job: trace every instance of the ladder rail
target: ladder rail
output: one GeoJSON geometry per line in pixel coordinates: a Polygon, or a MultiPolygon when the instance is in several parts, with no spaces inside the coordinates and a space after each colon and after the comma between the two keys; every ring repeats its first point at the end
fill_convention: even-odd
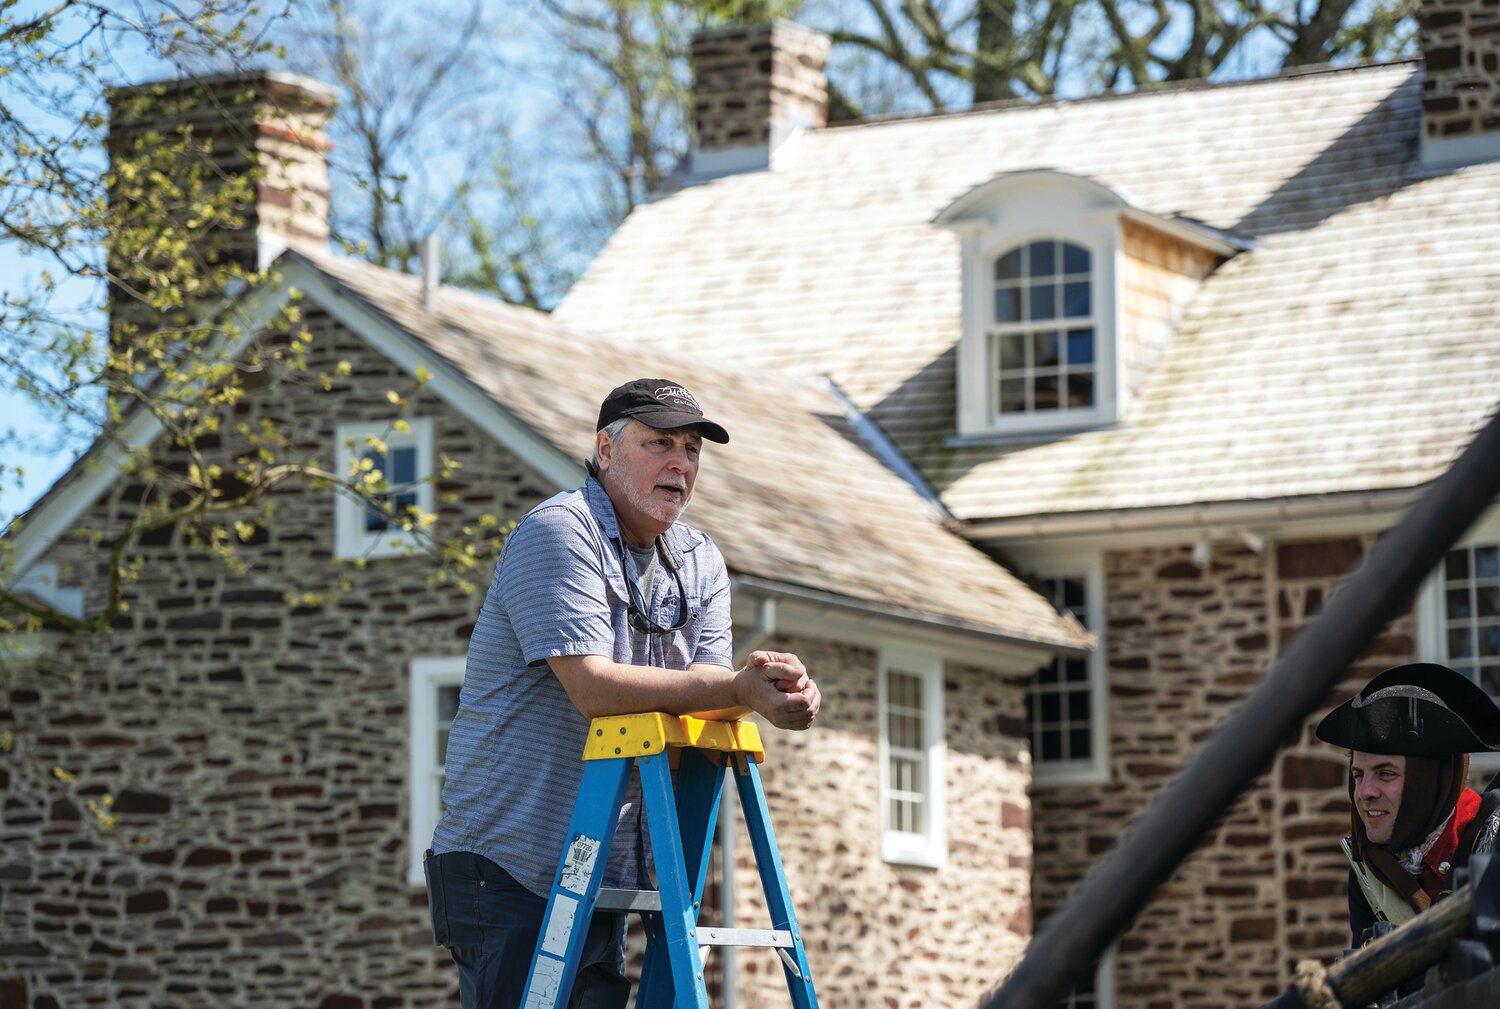
{"type": "Polygon", "coordinates": [[[713,946],[751,946],[773,949],[781,960],[793,1009],[818,1009],[811,974],[774,835],[757,765],[765,754],[754,722],[717,722],[658,712],[594,719],[584,751],[584,772],[523,996],[523,1009],[553,1009],[568,1002],[594,910],[640,913],[646,926],[648,946],[635,1004],[640,1009],[709,1009],[703,959],[713,946]],[[772,928],[699,927],[698,918],[727,775],[732,772],[770,915],[772,928]],[[659,890],[650,891],[603,888],[602,880],[632,764],[639,772],[647,832],[659,890]]]}

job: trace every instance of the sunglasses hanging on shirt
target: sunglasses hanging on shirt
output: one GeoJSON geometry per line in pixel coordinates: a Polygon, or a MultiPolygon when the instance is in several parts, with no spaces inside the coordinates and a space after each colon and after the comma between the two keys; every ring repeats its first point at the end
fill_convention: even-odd
{"type": "Polygon", "coordinates": [[[641,634],[670,635],[682,629],[690,619],[686,598],[685,586],[677,564],[666,547],[662,538],[658,536],[656,540],[657,551],[666,566],[671,572],[676,583],[678,594],[677,620],[669,626],[663,627],[647,616],[644,606],[638,603],[636,583],[629,576],[626,566],[624,547],[622,543],[619,559],[622,576],[627,588],[627,623],[632,629],[641,634]]]}

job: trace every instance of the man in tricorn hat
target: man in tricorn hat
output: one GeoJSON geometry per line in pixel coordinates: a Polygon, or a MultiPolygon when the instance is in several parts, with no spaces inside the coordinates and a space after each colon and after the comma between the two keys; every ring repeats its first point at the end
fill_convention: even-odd
{"type": "Polygon", "coordinates": [[[1393,668],[1376,675],[1356,696],[1333,710],[1317,727],[1317,738],[1350,750],[1351,836],[1341,842],[1351,867],[1348,892],[1351,938],[1357,947],[1377,920],[1400,925],[1450,892],[1454,870],[1465,865],[1471,853],[1495,849],[1500,828],[1500,791],[1477,792],[1466,787],[1470,752],[1500,751],[1500,709],[1470,678],[1441,665],[1418,662],[1393,668]]]}

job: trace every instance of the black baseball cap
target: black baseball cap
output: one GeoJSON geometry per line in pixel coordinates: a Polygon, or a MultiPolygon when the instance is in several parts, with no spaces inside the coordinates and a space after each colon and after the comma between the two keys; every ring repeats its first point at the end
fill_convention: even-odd
{"type": "Polygon", "coordinates": [[[601,404],[596,430],[601,430],[621,418],[631,418],[658,429],[673,429],[694,425],[705,439],[722,444],[730,440],[727,431],[720,425],[705,418],[695,398],[682,385],[666,379],[642,378],[623,384],[612,391],[601,404]]]}

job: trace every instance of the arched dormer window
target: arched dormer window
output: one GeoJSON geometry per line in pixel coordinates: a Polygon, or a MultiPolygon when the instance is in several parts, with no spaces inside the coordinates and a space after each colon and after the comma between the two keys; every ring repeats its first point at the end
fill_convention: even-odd
{"type": "Polygon", "coordinates": [[[958,425],[960,437],[1062,433],[1109,423],[1118,417],[1117,282],[1122,199],[1094,181],[1051,171],[1031,171],[1002,176],[971,191],[943,212],[934,223],[958,232],[963,242],[963,331],[958,354],[958,425]]]}
{"type": "Polygon", "coordinates": [[[1119,193],[1093,180],[1048,169],[1003,174],[968,191],[932,222],[957,233],[962,241],[962,332],[956,362],[958,440],[1049,437],[1111,424],[1124,417],[1130,390],[1139,385],[1174,332],[1181,313],[1208,272],[1247,245],[1243,240],[1186,218],[1162,216],[1134,206],[1119,193]]]}

